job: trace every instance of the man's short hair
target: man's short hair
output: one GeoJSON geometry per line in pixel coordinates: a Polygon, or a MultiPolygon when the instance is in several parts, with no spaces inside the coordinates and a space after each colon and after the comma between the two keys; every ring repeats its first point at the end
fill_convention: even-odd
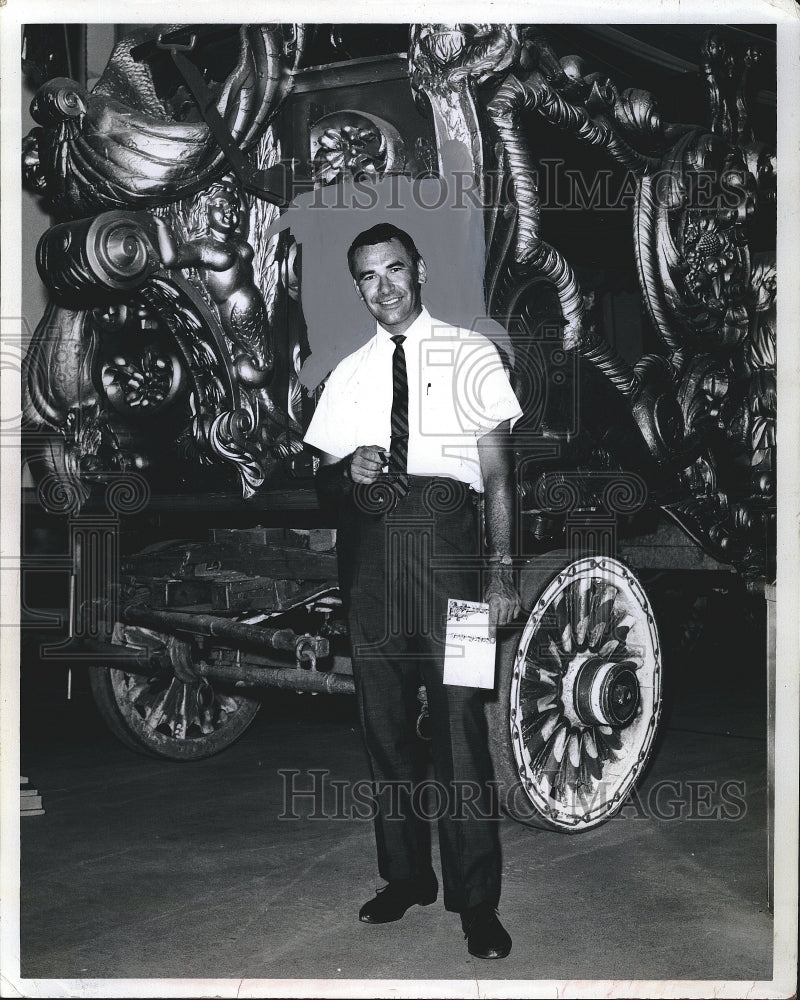
{"type": "Polygon", "coordinates": [[[412,238],[408,233],[389,223],[380,223],[356,236],[349,248],[347,254],[348,264],[351,274],[355,277],[353,268],[355,255],[358,249],[367,246],[371,246],[396,240],[402,245],[409,255],[412,263],[416,266],[421,256],[412,238]]]}

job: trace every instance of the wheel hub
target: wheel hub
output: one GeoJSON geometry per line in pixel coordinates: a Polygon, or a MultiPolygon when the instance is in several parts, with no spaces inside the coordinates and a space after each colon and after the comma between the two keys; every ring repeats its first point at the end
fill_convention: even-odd
{"type": "Polygon", "coordinates": [[[640,699],[639,684],[634,665],[631,661],[609,662],[600,657],[591,657],[582,664],[576,676],[573,694],[575,712],[585,726],[599,725],[623,728],[630,724],[636,715],[640,699]]]}
{"type": "Polygon", "coordinates": [[[200,678],[194,669],[190,643],[171,636],[168,642],[168,651],[175,676],[188,685],[197,685],[200,678]]]}

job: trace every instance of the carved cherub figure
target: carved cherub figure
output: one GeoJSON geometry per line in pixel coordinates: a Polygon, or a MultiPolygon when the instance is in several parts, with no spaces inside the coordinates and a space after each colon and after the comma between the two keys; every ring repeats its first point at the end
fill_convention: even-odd
{"type": "Polygon", "coordinates": [[[253,265],[254,250],[240,230],[242,216],[239,192],[233,183],[223,179],[195,197],[190,206],[188,216],[190,236],[185,242],[177,242],[164,219],[156,217],[158,246],[163,264],[168,268],[197,268],[200,277],[217,307],[224,330],[237,352],[234,361],[239,381],[248,387],[261,388],[270,380],[273,364],[266,309],[262,295],[255,283],[253,265]]]}

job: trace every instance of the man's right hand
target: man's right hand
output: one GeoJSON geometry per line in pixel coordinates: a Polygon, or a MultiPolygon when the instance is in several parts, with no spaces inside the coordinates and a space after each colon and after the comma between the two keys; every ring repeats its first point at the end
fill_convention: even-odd
{"type": "Polygon", "coordinates": [[[387,456],[385,450],[379,446],[359,446],[352,454],[350,466],[350,475],[353,482],[367,484],[375,481],[387,462],[387,456]]]}

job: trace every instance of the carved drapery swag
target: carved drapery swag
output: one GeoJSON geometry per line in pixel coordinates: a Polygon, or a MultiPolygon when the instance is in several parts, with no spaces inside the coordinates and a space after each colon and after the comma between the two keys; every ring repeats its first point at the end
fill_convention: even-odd
{"type": "MultiPolygon", "coordinates": [[[[56,78],[40,87],[30,110],[39,127],[31,132],[26,153],[30,172],[38,152],[38,170],[46,186],[47,205],[60,218],[78,218],[110,209],[132,209],[158,206],[202,190],[228,169],[224,156],[206,121],[181,121],[176,114],[176,103],[158,95],[147,61],[135,61],[130,51],[152,36],[152,29],[141,29],[118,43],[101,78],[90,93],[73,80],[56,78]]],[[[255,25],[240,29],[238,62],[219,89],[214,106],[228,128],[235,144],[245,153],[254,149],[291,85],[291,64],[286,56],[283,36],[275,28],[255,25]]]]}

